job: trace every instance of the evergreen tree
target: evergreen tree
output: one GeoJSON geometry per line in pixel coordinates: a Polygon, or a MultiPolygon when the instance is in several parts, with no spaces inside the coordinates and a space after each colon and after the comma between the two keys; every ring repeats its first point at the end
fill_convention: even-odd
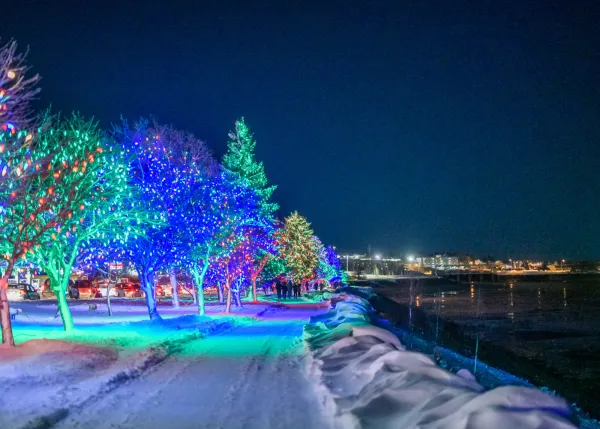
{"type": "Polygon", "coordinates": [[[318,244],[315,240],[313,232],[310,228],[310,223],[296,212],[295,212],[285,219],[284,226],[279,236],[280,253],[288,269],[288,274],[291,279],[295,281],[303,281],[313,277],[316,268],[318,264],[318,244]]]}
{"type": "Polygon", "coordinates": [[[328,282],[338,281],[342,281],[342,274],[341,263],[335,251],[332,246],[328,246],[328,247],[319,252],[319,263],[317,271],[317,277],[328,282]]]}
{"type": "Polygon", "coordinates": [[[256,162],[255,155],[256,142],[253,137],[243,118],[235,122],[235,130],[229,133],[228,151],[224,156],[222,164],[224,168],[238,176],[243,180],[247,181],[250,187],[253,188],[260,198],[264,217],[272,218],[278,208],[277,204],[270,201],[272,195],[277,186],[269,186],[262,162],[256,162]]]}

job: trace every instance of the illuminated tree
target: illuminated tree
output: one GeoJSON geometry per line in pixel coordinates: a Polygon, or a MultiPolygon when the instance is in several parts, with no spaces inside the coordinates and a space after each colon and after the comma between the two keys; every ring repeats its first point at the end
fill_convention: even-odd
{"type": "Polygon", "coordinates": [[[340,258],[335,250],[332,246],[328,246],[325,250],[325,255],[326,261],[330,268],[330,276],[327,281],[342,281],[343,271],[340,258]]]}
{"type": "Polygon", "coordinates": [[[29,128],[34,123],[34,115],[30,108],[30,103],[35,97],[39,90],[36,86],[39,80],[39,76],[37,74],[33,76],[27,76],[28,67],[25,63],[26,54],[21,54],[17,52],[17,45],[14,41],[0,47],[0,131],[16,132],[18,130],[23,130],[29,128]]]}
{"type": "Polygon", "coordinates": [[[140,276],[141,284],[145,297],[150,319],[160,318],[156,308],[155,277],[158,271],[167,271],[187,263],[190,237],[180,233],[188,227],[189,220],[181,214],[188,210],[190,198],[202,185],[208,170],[215,167],[209,155],[205,156],[200,152],[210,153],[203,142],[186,133],[165,126],[150,125],[148,121],[142,120],[130,128],[124,120],[122,127],[115,129],[115,136],[122,144],[126,151],[132,152],[135,158],[131,167],[131,185],[137,188],[146,211],[152,214],[152,219],[162,219],[164,223],[153,225],[147,229],[143,238],[129,242],[126,248],[127,257],[135,266],[140,276]],[[189,151],[193,148],[193,154],[189,151]]]}
{"type": "Polygon", "coordinates": [[[251,283],[251,288],[249,292],[249,300],[257,302],[257,290],[256,286],[257,280],[270,260],[274,258],[277,253],[278,248],[273,226],[270,223],[267,227],[259,228],[250,228],[244,232],[244,236],[241,244],[244,257],[244,263],[248,272],[248,276],[251,283]]]}
{"type": "Polygon", "coordinates": [[[320,239],[316,236],[312,236],[315,243],[315,251],[317,258],[317,263],[314,270],[314,277],[318,280],[325,280],[327,275],[328,265],[326,261],[325,248],[320,239]]]}
{"type": "Polygon", "coordinates": [[[288,271],[288,269],[283,258],[282,259],[279,252],[273,256],[275,257],[270,258],[262,271],[260,276],[264,281],[274,279],[282,275],[285,275],[288,271]]]}
{"type": "Polygon", "coordinates": [[[270,202],[270,199],[277,186],[267,186],[267,178],[264,169],[263,163],[255,161],[255,155],[256,141],[253,140],[253,136],[243,118],[235,122],[235,130],[229,133],[228,151],[223,158],[223,167],[238,176],[243,180],[247,181],[250,187],[254,189],[260,198],[263,215],[267,218],[272,218],[274,213],[278,208],[278,204],[270,202]]]}
{"type": "Polygon", "coordinates": [[[6,265],[0,279],[0,323],[2,327],[2,343],[14,347],[9,305],[7,294],[8,282],[16,262],[24,258],[27,251],[45,239],[46,232],[63,213],[52,210],[52,203],[39,203],[38,195],[45,195],[43,189],[37,189],[44,173],[36,166],[41,162],[46,168],[45,158],[49,154],[42,150],[36,150],[35,131],[33,124],[33,114],[29,107],[30,102],[39,91],[36,87],[39,76],[27,77],[27,67],[24,61],[25,55],[17,53],[17,46],[14,41],[0,47],[0,258],[6,265]]]}
{"type": "Polygon", "coordinates": [[[186,225],[178,231],[182,242],[187,241],[190,245],[187,255],[187,264],[194,279],[198,297],[197,301],[199,314],[204,315],[204,299],[203,290],[206,274],[211,264],[216,262],[221,263],[223,269],[227,271],[225,285],[228,291],[231,283],[227,280],[240,273],[243,266],[241,259],[238,267],[230,267],[230,261],[235,250],[239,253],[246,229],[263,226],[264,221],[261,216],[261,209],[259,197],[246,183],[235,180],[231,173],[224,171],[218,175],[204,180],[193,193],[186,208],[179,213],[185,220],[186,225]]]}
{"type": "Polygon", "coordinates": [[[316,271],[316,277],[329,283],[333,281],[341,281],[342,277],[342,273],[341,264],[336,252],[331,245],[326,248],[322,248],[322,251],[318,252],[319,258],[318,267],[316,271]]]}
{"type": "Polygon", "coordinates": [[[295,212],[285,219],[284,226],[279,236],[280,254],[288,269],[288,275],[293,281],[302,282],[312,277],[314,269],[318,266],[318,244],[315,240],[310,225],[305,218],[295,212]]]}
{"type": "MultiPolygon", "coordinates": [[[[234,246],[226,246],[223,248],[224,254],[214,258],[210,263],[211,277],[221,283],[224,289],[226,306],[225,313],[230,313],[232,298],[232,293],[238,292],[241,288],[241,284],[244,280],[243,259],[243,254],[239,249],[234,246]]],[[[236,298],[236,303],[239,301],[236,298]]]]}
{"type": "Polygon", "coordinates": [[[61,123],[38,136],[49,147],[55,147],[51,162],[54,167],[52,179],[48,184],[48,198],[57,198],[59,207],[68,212],[66,218],[52,228],[51,233],[52,240],[34,249],[33,256],[38,265],[48,274],[52,290],[57,295],[59,310],[66,331],[75,328],[65,295],[72,269],[82,248],[89,246],[95,241],[126,243],[130,236],[141,236],[146,227],[147,217],[134,189],[129,184],[129,163],[125,157],[126,153],[108,139],[97,127],[95,123],[75,115],[68,120],[61,123]]]}

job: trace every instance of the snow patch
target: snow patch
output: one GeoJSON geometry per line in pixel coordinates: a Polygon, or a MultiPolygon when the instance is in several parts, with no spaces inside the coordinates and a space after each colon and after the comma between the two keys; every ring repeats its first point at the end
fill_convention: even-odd
{"type": "Polygon", "coordinates": [[[352,333],[352,337],[368,336],[372,336],[377,338],[384,342],[394,345],[399,349],[404,349],[400,341],[397,336],[390,332],[382,328],[377,327],[373,326],[359,326],[353,328],[352,333]]]}

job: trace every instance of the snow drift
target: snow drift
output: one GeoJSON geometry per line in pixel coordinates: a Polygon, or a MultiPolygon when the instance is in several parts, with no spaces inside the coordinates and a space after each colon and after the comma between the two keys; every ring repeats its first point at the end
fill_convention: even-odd
{"type": "Polygon", "coordinates": [[[505,386],[486,391],[469,371],[463,369],[455,375],[439,367],[426,355],[406,350],[395,335],[369,324],[370,304],[366,300],[350,295],[341,295],[335,309],[326,314],[311,318],[310,324],[305,327],[304,336],[312,357],[309,371],[328,409],[340,426],[359,428],[445,428],[460,429],[483,428],[545,428],[558,429],[575,428],[568,418],[572,412],[564,399],[548,395],[536,389],[516,386],[505,386]]]}

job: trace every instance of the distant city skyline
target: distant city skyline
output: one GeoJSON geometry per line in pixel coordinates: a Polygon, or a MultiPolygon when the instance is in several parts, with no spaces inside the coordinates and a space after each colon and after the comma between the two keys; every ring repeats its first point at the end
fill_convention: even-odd
{"type": "Polygon", "coordinates": [[[383,251],[373,247],[369,252],[368,248],[362,251],[342,249],[336,248],[340,255],[365,255],[374,257],[379,255],[382,259],[390,257],[404,259],[415,258],[421,256],[430,256],[439,254],[444,255],[469,256],[478,259],[485,259],[507,261],[512,260],[549,261],[572,260],[583,261],[600,259],[591,257],[575,258],[565,256],[545,257],[514,255],[501,256],[493,254],[481,254],[473,252],[463,251],[427,251],[423,252],[387,251],[383,251]]]}

